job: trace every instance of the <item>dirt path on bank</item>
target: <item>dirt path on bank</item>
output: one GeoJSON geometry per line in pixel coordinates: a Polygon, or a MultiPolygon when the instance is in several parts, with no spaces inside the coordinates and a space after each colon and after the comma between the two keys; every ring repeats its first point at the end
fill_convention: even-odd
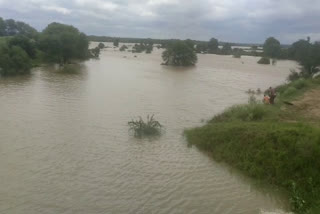
{"type": "Polygon", "coordinates": [[[302,98],[296,101],[292,102],[294,105],[294,107],[293,108],[300,113],[308,118],[316,119],[320,119],[320,90],[318,87],[317,89],[313,89],[305,93],[302,98]]]}

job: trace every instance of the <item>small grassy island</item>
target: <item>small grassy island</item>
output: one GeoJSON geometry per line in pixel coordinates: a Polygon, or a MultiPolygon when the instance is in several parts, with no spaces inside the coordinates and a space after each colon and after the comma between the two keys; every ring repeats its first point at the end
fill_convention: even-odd
{"type": "Polygon", "coordinates": [[[186,130],[185,134],[189,144],[197,147],[202,150],[210,153],[215,160],[225,162],[241,170],[251,177],[259,179],[283,188],[288,192],[293,211],[297,213],[320,213],[320,117],[320,78],[299,79],[276,88],[278,95],[276,105],[268,105],[256,103],[251,103],[244,105],[233,106],[215,117],[202,127],[186,130]]]}

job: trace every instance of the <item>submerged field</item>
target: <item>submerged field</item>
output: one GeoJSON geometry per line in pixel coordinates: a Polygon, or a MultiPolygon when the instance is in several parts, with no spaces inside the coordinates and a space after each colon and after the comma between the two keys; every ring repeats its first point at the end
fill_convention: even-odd
{"type": "Polygon", "coordinates": [[[155,49],[152,54],[134,54],[109,48],[102,51],[99,60],[86,61],[71,72],[62,72],[49,67],[43,67],[32,70],[31,75],[6,78],[0,78],[0,133],[1,137],[0,176],[0,213],[31,214],[56,213],[67,213],[94,214],[109,213],[174,214],[178,213],[211,214],[257,214],[287,210],[287,201],[280,191],[264,185],[258,185],[250,179],[204,155],[195,148],[189,148],[181,134],[185,128],[201,125],[203,120],[233,104],[246,102],[248,97],[245,92],[249,89],[265,88],[283,83],[291,68],[295,68],[296,64],[291,61],[280,61],[274,66],[262,66],[255,63],[259,58],[249,57],[235,59],[231,56],[199,55],[199,63],[190,69],[161,66],[161,50],[155,49]],[[129,130],[128,122],[152,115],[163,125],[163,135],[153,140],[135,138],[129,130]]]}
{"type": "Polygon", "coordinates": [[[241,170],[252,177],[280,187],[287,191],[290,199],[292,210],[298,213],[319,213],[320,199],[320,116],[319,112],[320,100],[320,78],[312,80],[298,80],[286,85],[279,86],[277,89],[279,95],[277,99],[277,104],[273,106],[255,103],[233,106],[222,113],[216,116],[203,127],[192,129],[185,131],[186,136],[189,143],[211,154],[214,159],[225,162],[241,170]]]}

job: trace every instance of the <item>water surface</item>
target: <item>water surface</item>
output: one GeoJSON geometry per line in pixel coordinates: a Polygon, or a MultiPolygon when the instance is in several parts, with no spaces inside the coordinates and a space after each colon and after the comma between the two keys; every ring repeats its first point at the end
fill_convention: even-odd
{"type": "Polygon", "coordinates": [[[182,213],[209,214],[252,214],[285,210],[287,206],[285,198],[272,188],[258,186],[253,182],[222,164],[214,162],[211,158],[194,148],[188,148],[182,135],[183,129],[203,124],[202,120],[210,118],[232,104],[247,102],[248,95],[243,92],[249,89],[265,88],[282,83],[295,63],[288,61],[279,61],[276,66],[263,66],[256,63],[259,58],[245,57],[236,60],[230,56],[199,55],[199,63],[193,68],[174,68],[161,66],[161,51],[156,49],[152,55],[123,53],[110,49],[103,51],[99,60],[91,60],[81,64],[74,72],[60,72],[48,67],[35,69],[31,76],[13,77],[0,80],[0,213],[29,214],[69,214],[73,213],[88,214],[118,213],[173,214],[182,213]],[[165,127],[165,133],[161,138],[152,140],[139,140],[132,137],[128,131],[127,122],[140,116],[145,116],[152,113],[165,127]]]}

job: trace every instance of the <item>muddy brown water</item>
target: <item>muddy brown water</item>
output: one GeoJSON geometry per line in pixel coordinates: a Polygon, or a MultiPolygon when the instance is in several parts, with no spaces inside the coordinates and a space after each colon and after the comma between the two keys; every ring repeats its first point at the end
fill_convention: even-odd
{"type": "Polygon", "coordinates": [[[61,72],[48,67],[34,69],[30,76],[0,78],[0,214],[33,214],[79,213],[88,214],[118,213],[173,214],[179,213],[212,214],[251,214],[287,211],[287,202],[284,196],[273,188],[263,187],[221,163],[217,163],[195,148],[189,148],[182,135],[183,129],[201,125],[205,119],[209,119],[230,105],[247,101],[248,95],[244,92],[249,89],[265,88],[283,83],[291,68],[297,67],[295,63],[290,61],[279,61],[276,66],[263,66],[256,63],[259,58],[245,57],[236,60],[230,56],[199,55],[199,62],[195,68],[176,68],[161,66],[161,50],[156,50],[151,54],[135,54],[107,49],[101,53],[100,60],[91,60],[83,63],[70,72],[61,72]],[[127,122],[132,119],[153,114],[165,127],[165,133],[159,139],[135,139],[128,131],[127,122]]]}

